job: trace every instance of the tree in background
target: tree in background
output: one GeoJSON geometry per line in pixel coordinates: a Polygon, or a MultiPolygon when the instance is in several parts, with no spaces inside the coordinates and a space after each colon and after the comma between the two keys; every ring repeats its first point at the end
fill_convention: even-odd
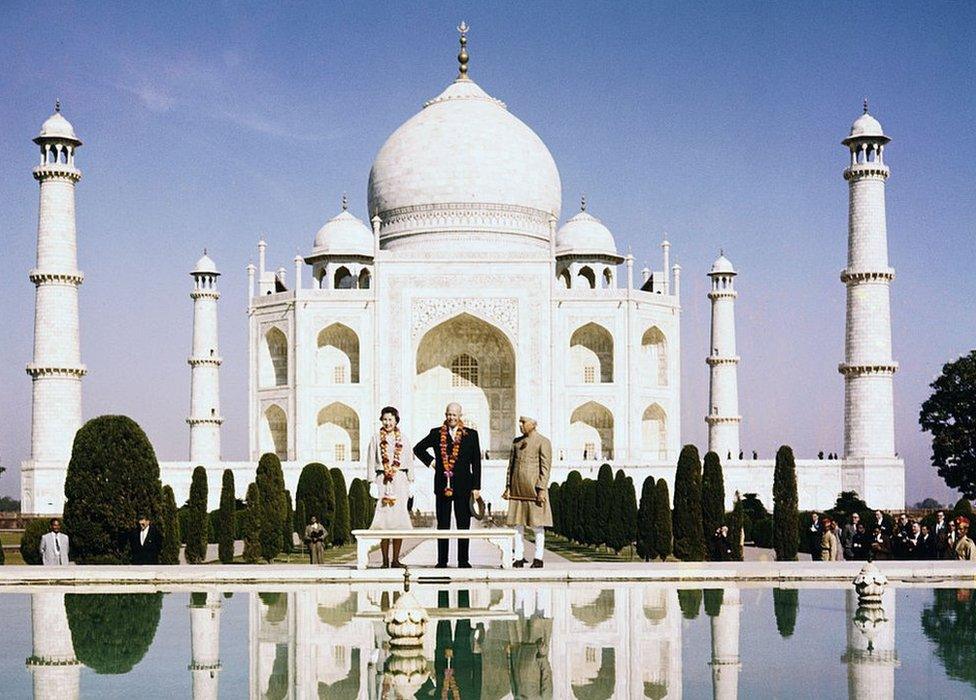
{"type": "Polygon", "coordinates": [[[972,516],[973,512],[972,504],[967,498],[963,497],[958,500],[955,505],[953,511],[955,516],[962,515],[968,517],[972,516]]]}
{"type": "Polygon", "coordinates": [[[333,468],[329,471],[332,482],[335,506],[334,510],[335,514],[333,526],[330,532],[333,545],[341,546],[351,541],[351,526],[348,497],[344,476],[342,470],[338,468],[333,468]]]}
{"type": "MultiPolygon", "coordinates": [[[[331,536],[335,518],[336,502],[332,478],[327,466],[316,462],[308,464],[302,469],[295,494],[296,504],[303,503],[305,508],[306,517],[310,519],[314,515],[331,536]]],[[[302,533],[309,520],[301,523],[296,523],[296,530],[302,533]]]]}
{"type": "Polygon", "coordinates": [[[697,448],[693,445],[685,445],[680,452],[675,479],[674,507],[672,517],[675,556],[684,561],[702,561],[705,557],[705,548],[702,524],[701,501],[701,464],[697,448]]]}
{"type": "Polygon", "coordinates": [[[350,483],[349,496],[349,506],[351,530],[367,529],[371,522],[371,515],[370,515],[368,486],[366,481],[355,477],[350,483]]]}
{"type": "Polygon", "coordinates": [[[654,537],[654,548],[657,555],[664,561],[672,555],[673,547],[671,502],[667,482],[662,478],[657,481],[655,488],[655,499],[654,514],[655,518],[654,537]]]}
{"type": "Polygon", "coordinates": [[[774,611],[777,629],[782,638],[789,638],[794,632],[796,622],[798,606],[798,589],[792,588],[773,588],[773,597],[774,611]]]}
{"type": "Polygon", "coordinates": [[[176,565],[180,563],[180,553],[181,535],[177,508],[173,491],[170,485],[162,486],[162,513],[160,527],[163,536],[163,540],[159,558],[160,563],[166,565],[176,565]]]}
{"type": "Polygon", "coordinates": [[[125,416],[107,415],[88,420],[76,433],[65,482],[64,530],[71,533],[71,557],[78,563],[121,563],[127,556],[127,534],[135,527],[137,515],[144,513],[154,520],[160,519],[161,499],[159,466],[152,446],[142,429],[130,418],[125,416]]]}
{"type": "Polygon", "coordinates": [[[637,522],[638,506],[633,477],[625,476],[622,470],[618,470],[617,477],[619,482],[620,500],[620,506],[619,510],[622,526],[624,546],[633,546],[637,537],[637,522]]]}
{"type": "Polygon", "coordinates": [[[646,562],[657,557],[654,538],[655,518],[655,480],[653,476],[647,476],[643,482],[637,517],[636,540],[637,554],[646,562]]]}
{"type": "Polygon", "coordinates": [[[973,399],[976,394],[976,349],[968,354],[944,365],[942,372],[930,385],[933,390],[931,395],[922,405],[919,417],[920,428],[932,434],[932,464],[947,485],[959,491],[967,498],[976,498],[976,403],[973,399]]]}
{"type": "Polygon", "coordinates": [[[280,460],[275,453],[265,453],[259,460],[256,476],[256,482],[260,496],[262,509],[261,518],[261,555],[269,563],[282,551],[282,533],[286,511],[284,500],[284,483],[280,460]]]}
{"type": "Polygon", "coordinates": [[[593,527],[591,532],[592,544],[604,544],[609,537],[612,526],[611,521],[611,512],[613,500],[615,496],[614,483],[614,473],[612,467],[605,463],[599,468],[596,483],[594,510],[589,515],[595,515],[596,519],[593,523],[593,527]]]}
{"type": "Polygon", "coordinates": [[[193,472],[191,482],[188,506],[186,541],[184,554],[187,564],[199,564],[205,562],[207,546],[207,511],[208,487],[206,469],[202,466],[197,466],[193,472]]]}
{"type": "Polygon", "coordinates": [[[582,477],[579,471],[573,469],[567,476],[562,495],[564,505],[563,514],[564,530],[562,534],[568,538],[577,542],[582,543],[581,533],[582,509],[582,477]]]}
{"type": "Polygon", "coordinates": [[[729,528],[728,537],[732,552],[732,559],[735,561],[743,561],[743,553],[742,540],[744,524],[743,507],[738,492],[736,492],[732,511],[726,515],[726,523],[729,528]]]}
{"type": "Polygon", "coordinates": [[[598,510],[599,506],[598,483],[591,479],[583,479],[582,492],[584,519],[582,530],[583,543],[589,545],[597,545],[602,544],[604,540],[603,534],[599,531],[601,520],[598,510]]]}
{"type": "Polygon", "coordinates": [[[40,542],[42,537],[50,530],[49,519],[42,518],[28,520],[25,525],[25,529],[21,536],[20,545],[20,552],[24,562],[29,565],[42,565],[42,560],[40,550],[40,542]]]}
{"type": "Polygon", "coordinates": [[[294,534],[293,530],[294,514],[291,495],[289,491],[285,489],[285,516],[282,520],[282,532],[283,552],[290,555],[294,550],[294,534]]]}
{"type": "Polygon", "coordinates": [[[308,522],[308,517],[305,510],[305,503],[302,501],[297,501],[297,505],[295,510],[294,525],[294,531],[298,536],[300,541],[304,542],[305,525],[301,525],[308,522]]]}
{"type": "Polygon", "coordinates": [[[253,481],[248,487],[246,497],[247,508],[244,513],[244,546],[243,557],[245,562],[253,564],[260,561],[262,553],[262,545],[261,541],[263,508],[261,494],[257,484],[253,481]]]}
{"type": "Polygon", "coordinates": [[[702,522],[703,534],[706,539],[711,538],[719,527],[723,524],[725,513],[725,500],[724,479],[720,459],[717,453],[711,451],[705,454],[704,460],[702,482],[702,522]]]}
{"type": "Polygon", "coordinates": [[[777,450],[774,472],[773,496],[774,502],[772,539],[777,561],[796,561],[799,542],[798,521],[798,501],[795,463],[792,448],[784,445],[777,450]]]}
{"type": "Polygon", "coordinates": [[[561,504],[559,500],[561,487],[557,482],[551,482],[548,489],[549,502],[552,515],[552,520],[553,524],[552,529],[557,533],[561,533],[561,524],[560,520],[561,514],[561,504]]]}
{"type": "Polygon", "coordinates": [[[218,518],[219,523],[218,534],[218,555],[221,562],[227,564],[232,563],[234,556],[234,546],[237,529],[236,518],[236,506],[234,476],[232,470],[225,469],[222,476],[222,485],[218,518]]]}

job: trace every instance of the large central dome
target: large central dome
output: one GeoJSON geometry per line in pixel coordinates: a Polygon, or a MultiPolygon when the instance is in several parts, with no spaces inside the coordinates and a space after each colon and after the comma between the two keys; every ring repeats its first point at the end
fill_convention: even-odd
{"type": "Polygon", "coordinates": [[[381,246],[386,249],[422,249],[432,254],[457,250],[499,252],[498,244],[503,237],[504,251],[549,248],[549,216],[559,217],[561,202],[561,183],[556,165],[544,142],[527,126],[508,111],[504,103],[494,98],[467,77],[460,77],[391,135],[380,149],[371,169],[368,196],[370,214],[381,217],[381,246]],[[450,246],[433,245],[442,240],[450,246]]]}

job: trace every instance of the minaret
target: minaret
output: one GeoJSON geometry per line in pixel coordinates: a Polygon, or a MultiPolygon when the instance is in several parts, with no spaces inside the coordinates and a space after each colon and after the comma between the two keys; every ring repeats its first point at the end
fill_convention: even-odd
{"type": "Polygon", "coordinates": [[[78,288],[84,279],[77,267],[77,247],[75,217],[75,186],[82,174],[75,166],[75,151],[83,143],[76,137],[73,127],[61,114],[59,101],[53,115],[45,121],[34,141],[40,148],[40,164],[33,169],[33,175],[40,185],[36,267],[28,274],[36,288],[33,360],[26,368],[32,379],[31,461],[22,467],[22,499],[24,513],[43,514],[61,513],[64,504],[63,484],[75,434],[82,424],[82,378],[87,371],[80,358],[80,333],[78,309],[78,288]]]}
{"type": "Polygon", "coordinates": [[[850,151],[850,163],[843,173],[849,184],[849,230],[847,267],[841,272],[841,279],[847,287],[845,358],[839,369],[845,380],[845,458],[894,458],[893,397],[892,380],[898,364],[892,360],[889,287],[895,272],[888,265],[885,204],[885,183],[890,171],[884,162],[885,145],[889,142],[878,121],[868,114],[866,99],[863,114],[853,123],[849,137],[842,142],[850,151]]]}
{"type": "Polygon", "coordinates": [[[739,413],[737,385],[737,366],[739,359],[736,353],[734,303],[737,293],[734,288],[734,280],[737,274],[732,265],[723,253],[714,263],[708,275],[711,279],[711,290],[708,295],[712,305],[710,350],[706,362],[710,368],[709,406],[705,420],[708,425],[708,449],[717,453],[721,459],[737,458],[739,451],[739,427],[741,420],[739,413]]]}
{"type": "Polygon", "coordinates": [[[38,700],[72,700],[80,697],[80,681],[81,665],[75,657],[71,632],[69,628],[65,607],[65,593],[55,591],[43,591],[31,594],[32,655],[28,658],[26,663],[33,676],[33,699],[38,700]]]}
{"type": "Polygon", "coordinates": [[[712,668],[713,700],[735,700],[738,696],[738,680],[741,667],[739,651],[739,638],[741,610],[740,590],[736,587],[724,588],[721,607],[718,615],[710,618],[712,658],[710,664],[712,668]]]}
{"type": "Polygon", "coordinates": [[[217,279],[220,275],[214,263],[204,249],[204,254],[197,262],[194,270],[190,273],[194,280],[194,288],[190,295],[194,305],[192,353],[188,361],[191,368],[191,384],[190,415],[187,419],[190,429],[190,461],[195,465],[213,466],[220,462],[220,429],[223,419],[220,414],[219,391],[219,367],[222,361],[218,351],[218,333],[217,302],[219,295],[217,288],[217,279]]]}
{"type": "Polygon", "coordinates": [[[218,698],[218,675],[221,668],[219,649],[219,639],[221,604],[218,593],[191,593],[190,614],[191,642],[191,663],[188,667],[192,674],[192,700],[209,700],[218,698]]]}

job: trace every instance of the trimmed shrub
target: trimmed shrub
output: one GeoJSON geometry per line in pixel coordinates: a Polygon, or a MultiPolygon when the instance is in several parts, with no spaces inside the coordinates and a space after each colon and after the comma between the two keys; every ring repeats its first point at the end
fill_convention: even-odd
{"type": "Polygon", "coordinates": [[[704,610],[707,616],[712,617],[716,617],[720,614],[724,595],[723,589],[703,589],[703,596],[704,610]]]}
{"type": "Polygon", "coordinates": [[[614,479],[611,503],[608,520],[608,538],[606,544],[617,553],[626,547],[632,545],[636,536],[637,506],[636,497],[632,478],[626,476],[622,470],[618,470],[614,479]]]}
{"type": "Polygon", "coordinates": [[[295,525],[294,529],[300,540],[304,541],[305,526],[301,523],[308,523],[308,517],[305,510],[305,502],[299,501],[296,508],[294,521],[295,525]]]}
{"type": "Polygon", "coordinates": [[[138,515],[143,512],[154,521],[159,519],[161,504],[158,463],[152,445],[141,428],[127,416],[106,415],[89,420],[76,432],[65,482],[64,530],[71,533],[71,554],[75,562],[124,562],[127,557],[128,534],[135,526],[138,515]]]}
{"type": "Polygon", "coordinates": [[[207,543],[207,509],[208,489],[206,469],[202,466],[198,466],[193,470],[187,513],[186,545],[184,554],[187,564],[198,564],[203,563],[206,557],[207,543]]]}
{"type": "MultiPolygon", "coordinates": [[[[19,549],[22,557],[25,563],[31,565],[40,565],[42,562],[40,551],[40,542],[42,537],[50,530],[49,519],[40,518],[27,521],[24,531],[21,536],[20,545],[19,549]]],[[[69,557],[73,558],[71,550],[71,543],[69,538],[69,557]]]]}
{"type": "Polygon", "coordinates": [[[599,531],[600,521],[598,509],[599,499],[597,482],[592,479],[584,479],[582,485],[583,521],[581,531],[584,545],[597,545],[602,544],[599,531]]]}
{"type": "Polygon", "coordinates": [[[261,556],[269,563],[283,550],[282,533],[286,511],[284,500],[284,483],[280,460],[275,453],[265,453],[259,460],[256,475],[256,482],[261,501],[261,556]]]}
{"type": "Polygon", "coordinates": [[[615,481],[613,469],[610,465],[605,463],[599,468],[596,483],[594,509],[588,513],[588,517],[594,517],[590,534],[592,544],[607,544],[611,537],[611,532],[613,528],[611,511],[613,507],[613,503],[615,496],[615,481]]]}
{"type": "Polygon", "coordinates": [[[371,520],[369,513],[369,496],[367,483],[363,480],[355,477],[350,484],[349,496],[350,516],[351,530],[366,529],[369,527],[371,520]]]}
{"type": "Polygon", "coordinates": [[[685,619],[692,620],[698,617],[703,597],[703,593],[701,589],[678,589],[678,593],[679,607],[685,619]]]}
{"type": "Polygon", "coordinates": [[[331,478],[334,498],[334,519],[333,526],[330,532],[332,536],[332,543],[336,546],[341,546],[351,541],[351,526],[348,497],[345,480],[342,470],[338,468],[332,468],[329,472],[331,478]]]}
{"type": "Polygon", "coordinates": [[[743,525],[745,532],[745,537],[747,541],[754,541],[753,526],[768,516],[769,512],[755,493],[745,493],[742,499],[743,525]]]}
{"type": "Polygon", "coordinates": [[[773,597],[774,611],[777,630],[782,638],[789,638],[794,633],[798,608],[798,589],[792,588],[773,588],[773,597]]]}
{"type": "Polygon", "coordinates": [[[163,593],[115,594],[81,594],[67,593],[64,600],[66,615],[71,635],[72,645],[77,659],[98,674],[126,674],[141,661],[152,644],[160,618],[163,599],[163,593]]]}
{"type": "Polygon", "coordinates": [[[735,561],[743,561],[742,535],[744,526],[742,502],[737,496],[732,509],[726,516],[725,522],[729,529],[728,535],[729,541],[732,551],[732,559],[735,561]]]}
{"type": "MultiPolygon", "coordinates": [[[[331,536],[334,525],[336,505],[333,482],[330,472],[326,466],[316,462],[307,464],[301,472],[295,494],[296,506],[299,502],[304,503],[306,516],[309,519],[314,515],[331,536]]],[[[302,532],[308,523],[307,519],[301,526],[302,532]]]]}
{"type": "Polygon", "coordinates": [[[572,470],[568,475],[564,487],[562,498],[564,503],[563,516],[563,535],[569,539],[582,543],[582,516],[583,512],[582,495],[582,476],[578,470],[572,470]]]}
{"type": "Polygon", "coordinates": [[[285,489],[285,516],[282,520],[282,528],[283,552],[290,555],[294,550],[294,534],[293,530],[294,516],[292,505],[292,499],[289,491],[285,489]]]}
{"type": "Polygon", "coordinates": [[[245,562],[253,564],[260,561],[262,553],[261,539],[262,531],[262,520],[263,512],[261,494],[257,484],[253,482],[248,486],[247,495],[247,507],[244,513],[244,544],[243,557],[245,562]]]}
{"type": "Polygon", "coordinates": [[[655,480],[653,476],[648,476],[643,483],[637,517],[636,540],[637,553],[645,562],[657,557],[654,538],[655,520],[655,480]]]}
{"type": "Polygon", "coordinates": [[[777,561],[796,561],[799,542],[798,521],[798,501],[795,462],[792,450],[787,446],[781,446],[776,455],[773,490],[774,504],[772,539],[777,561]]]}
{"type": "Polygon", "coordinates": [[[655,499],[654,514],[655,518],[654,537],[654,549],[657,556],[664,560],[671,556],[673,549],[672,520],[671,503],[667,482],[662,478],[657,481],[655,488],[655,499]]]}
{"type": "Polygon", "coordinates": [[[704,537],[708,540],[723,523],[725,514],[725,494],[723,473],[719,455],[711,450],[704,458],[702,481],[702,525],[704,537]]]}
{"type": "Polygon", "coordinates": [[[237,531],[234,475],[232,470],[225,469],[222,476],[222,485],[218,518],[219,525],[218,536],[218,555],[221,562],[227,564],[232,563],[234,556],[234,544],[237,531]]]}
{"type": "Polygon", "coordinates": [[[705,557],[705,546],[702,525],[701,502],[701,464],[697,448],[693,445],[685,445],[680,454],[676,471],[674,505],[672,517],[673,523],[674,551],[675,556],[684,561],[702,561],[705,557]]]}
{"type": "Polygon", "coordinates": [[[553,524],[552,528],[556,533],[561,533],[561,504],[559,500],[561,487],[558,483],[553,482],[549,485],[548,492],[548,496],[552,517],[553,524]]]}
{"type": "Polygon", "coordinates": [[[753,525],[753,542],[756,547],[771,549],[774,548],[774,520],[772,516],[767,516],[762,519],[753,525]]]}
{"type": "Polygon", "coordinates": [[[163,538],[159,559],[160,563],[166,565],[179,565],[181,537],[180,526],[173,489],[168,485],[162,487],[162,515],[160,525],[163,538]]]}
{"type": "Polygon", "coordinates": [[[971,502],[966,498],[962,496],[956,503],[953,509],[954,516],[958,517],[959,515],[970,517],[973,515],[973,508],[971,502]]]}

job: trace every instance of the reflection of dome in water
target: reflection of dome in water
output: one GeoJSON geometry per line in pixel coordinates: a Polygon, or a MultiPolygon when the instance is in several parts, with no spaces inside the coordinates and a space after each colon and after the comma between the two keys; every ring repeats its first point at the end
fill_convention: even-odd
{"type": "Polygon", "coordinates": [[[583,684],[572,684],[573,695],[579,700],[607,700],[613,697],[616,683],[615,674],[615,650],[611,648],[602,648],[601,653],[601,661],[599,669],[595,677],[583,684]]]}
{"type": "Polygon", "coordinates": [[[317,607],[317,613],[320,620],[324,623],[337,628],[341,627],[349,623],[353,618],[356,611],[356,603],[355,594],[349,593],[342,601],[325,604],[320,602],[317,607]]]}
{"type": "Polygon", "coordinates": [[[643,684],[643,696],[652,700],[659,700],[666,697],[668,693],[668,686],[666,682],[649,682],[645,681],[643,684]]]}
{"type": "Polygon", "coordinates": [[[318,682],[318,697],[322,700],[330,700],[336,698],[358,698],[360,691],[360,651],[359,647],[352,647],[350,669],[345,677],[332,683],[318,682]]]}
{"type": "Polygon", "coordinates": [[[610,589],[601,590],[592,602],[581,604],[575,604],[571,606],[573,616],[578,620],[588,626],[595,627],[612,618],[614,614],[615,604],[614,591],[610,589]]]}

